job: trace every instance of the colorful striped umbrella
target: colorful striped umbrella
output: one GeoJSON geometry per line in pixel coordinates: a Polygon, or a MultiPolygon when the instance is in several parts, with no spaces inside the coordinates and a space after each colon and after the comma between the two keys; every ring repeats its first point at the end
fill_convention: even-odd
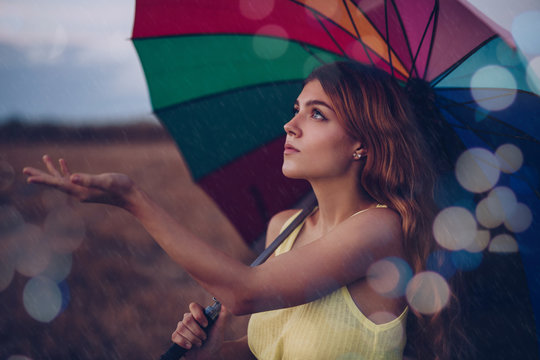
{"type": "MultiPolygon", "coordinates": [[[[429,82],[435,93],[439,109],[458,137],[460,149],[475,148],[471,156],[478,158],[484,149],[501,163],[508,149],[519,149],[517,156],[525,160],[515,169],[498,168],[495,180],[488,189],[463,188],[458,175],[444,184],[446,192],[438,198],[441,208],[460,205],[478,217],[478,205],[494,186],[510,188],[521,210],[518,217],[531,219],[524,225],[478,223],[479,229],[487,231],[493,239],[498,235],[508,235],[506,245],[519,247],[533,311],[540,320],[539,254],[537,217],[540,206],[538,146],[540,137],[540,94],[531,81],[526,68],[509,35],[491,23],[483,21],[467,6],[456,0],[338,0],[273,0],[263,1],[241,0],[137,0],[133,37],[146,77],[154,111],[176,141],[195,179],[214,199],[248,242],[263,232],[269,217],[278,211],[297,202],[308,189],[304,182],[288,180],[281,175],[283,125],[290,117],[292,105],[301,88],[303,79],[318,65],[336,60],[351,59],[381,68],[404,82],[415,77],[429,82]]],[[[491,250],[502,249],[494,243],[491,250]]]]}

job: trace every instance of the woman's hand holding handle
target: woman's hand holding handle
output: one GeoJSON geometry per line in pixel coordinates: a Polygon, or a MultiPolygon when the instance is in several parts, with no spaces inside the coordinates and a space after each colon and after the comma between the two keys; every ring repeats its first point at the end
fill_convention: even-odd
{"type": "Polygon", "coordinates": [[[224,327],[227,320],[226,311],[225,307],[216,301],[213,305],[209,306],[205,309],[200,305],[192,302],[189,306],[190,312],[185,314],[182,321],[179,322],[171,337],[174,344],[170,347],[168,351],[161,356],[159,360],[176,360],[185,354],[186,358],[195,360],[216,359],[223,343],[224,335],[224,327]]]}

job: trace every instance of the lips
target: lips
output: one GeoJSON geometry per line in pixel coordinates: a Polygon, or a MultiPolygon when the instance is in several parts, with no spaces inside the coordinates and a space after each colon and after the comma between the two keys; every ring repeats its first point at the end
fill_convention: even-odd
{"type": "Polygon", "coordinates": [[[299,150],[295,148],[295,147],[288,143],[286,143],[284,147],[284,154],[290,154],[299,152],[299,150]]]}

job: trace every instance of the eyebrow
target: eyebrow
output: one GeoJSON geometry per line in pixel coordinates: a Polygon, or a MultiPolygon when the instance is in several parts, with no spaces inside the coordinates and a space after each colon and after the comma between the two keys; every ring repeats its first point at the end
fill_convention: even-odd
{"type": "MultiPolygon", "coordinates": [[[[335,113],[334,109],[328,104],[323,101],[319,100],[308,100],[305,105],[307,106],[318,105],[323,106],[335,113]]],[[[295,105],[299,106],[299,103],[297,99],[295,102],[295,105]]]]}

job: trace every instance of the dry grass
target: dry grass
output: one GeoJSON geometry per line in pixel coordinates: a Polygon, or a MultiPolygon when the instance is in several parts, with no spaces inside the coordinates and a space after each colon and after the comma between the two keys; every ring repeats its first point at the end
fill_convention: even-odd
{"type": "MultiPolygon", "coordinates": [[[[64,157],[74,172],[123,172],[128,174],[178,220],[206,241],[238,258],[248,261],[247,248],[238,235],[209,198],[193,183],[174,144],[168,140],[150,142],[68,143],[30,143],[16,142],[0,144],[0,159],[10,164],[16,173],[12,184],[0,192],[0,206],[16,209],[27,224],[43,227],[45,219],[51,211],[67,207],[74,216],[79,216],[84,220],[85,232],[83,243],[73,252],[73,265],[66,282],[69,289],[70,300],[64,311],[48,324],[36,321],[25,311],[22,301],[23,289],[29,278],[16,273],[10,285],[0,293],[0,358],[5,359],[14,354],[22,354],[34,359],[156,359],[168,347],[170,335],[190,301],[210,303],[211,296],[201,288],[157,246],[145,231],[130,215],[119,209],[102,205],[73,203],[56,191],[39,186],[26,184],[21,169],[25,166],[41,167],[41,155],[47,152],[52,158],[64,157]]],[[[243,333],[247,318],[235,318],[230,325],[229,337],[234,337],[243,333]]],[[[6,255],[7,237],[2,234],[0,255],[6,255]]],[[[204,262],[204,254],[192,254],[200,257],[204,262]]]]}

